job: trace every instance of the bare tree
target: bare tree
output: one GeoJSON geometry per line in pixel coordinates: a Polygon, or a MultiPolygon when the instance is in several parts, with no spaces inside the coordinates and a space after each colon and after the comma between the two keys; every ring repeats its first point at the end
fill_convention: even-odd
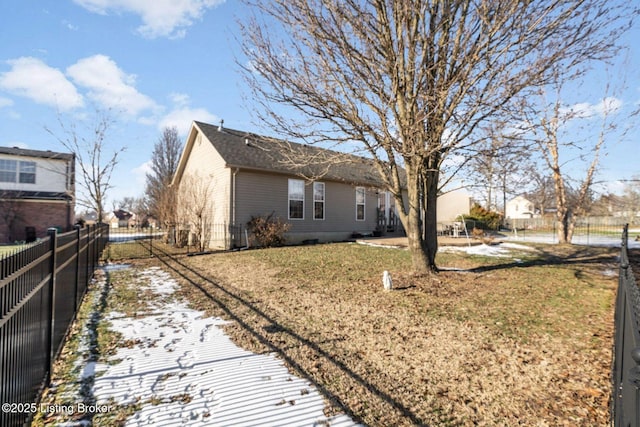
{"type": "Polygon", "coordinates": [[[211,238],[213,214],[209,201],[211,196],[212,183],[210,178],[202,177],[196,173],[185,175],[181,181],[177,193],[177,217],[182,225],[189,226],[189,230],[195,239],[195,243],[201,252],[206,250],[209,246],[211,238]]]}
{"type": "Polygon", "coordinates": [[[135,197],[127,196],[126,196],[122,198],[124,199],[118,200],[114,200],[112,203],[113,210],[120,209],[127,210],[125,211],[133,212],[134,208],[134,207],[137,203],[137,199],[135,197]]]}
{"type": "Polygon", "coordinates": [[[611,215],[625,218],[629,223],[638,223],[638,217],[640,217],[640,176],[636,175],[629,179],[623,180],[622,194],[615,194],[609,193],[600,195],[594,202],[592,212],[597,215],[609,216],[611,215]]]}
{"type": "Polygon", "coordinates": [[[121,200],[114,200],[112,203],[113,210],[121,209],[126,211],[135,215],[136,226],[143,226],[147,218],[148,214],[148,209],[146,201],[143,197],[134,197],[126,196],[121,200]]]}
{"type": "Polygon", "coordinates": [[[275,0],[264,2],[246,0],[262,13],[242,24],[243,52],[247,60],[242,64],[259,118],[277,133],[311,143],[332,141],[350,146],[374,159],[375,168],[396,200],[400,217],[408,236],[414,272],[421,274],[436,271],[437,235],[436,205],[443,163],[451,154],[466,155],[465,150],[476,144],[478,127],[510,107],[515,98],[544,83],[551,68],[562,63],[567,71],[584,61],[610,56],[623,26],[621,19],[635,11],[626,10],[628,3],[615,6],[604,0],[572,0],[563,2],[495,0],[466,1],[388,0],[275,0]]]}
{"type": "Polygon", "coordinates": [[[623,211],[623,215],[627,217],[631,223],[637,222],[637,218],[640,214],[640,176],[636,175],[626,182],[625,183],[623,193],[624,206],[623,211]]]}
{"type": "Polygon", "coordinates": [[[176,222],[176,194],[175,189],[170,188],[171,181],[177,169],[181,150],[181,143],[179,137],[177,127],[165,127],[162,135],[154,146],[151,162],[151,173],[146,174],[146,187],[145,192],[147,199],[148,209],[151,215],[155,217],[159,222],[165,226],[173,226],[176,222]]]}
{"type": "Polygon", "coordinates": [[[528,199],[532,201],[537,211],[543,216],[548,209],[554,205],[555,196],[553,179],[549,175],[547,169],[535,163],[525,169],[524,174],[530,179],[530,183],[525,194],[528,199]]]}
{"type": "Polygon", "coordinates": [[[83,190],[76,199],[77,204],[96,211],[98,224],[104,221],[104,206],[108,190],[112,188],[111,179],[114,170],[118,163],[120,154],[125,151],[125,146],[114,150],[111,154],[107,154],[107,140],[108,132],[115,122],[107,111],[97,111],[93,123],[87,127],[86,133],[77,128],[76,122],[65,123],[59,115],[58,121],[61,131],[60,135],[45,125],[45,130],[51,135],[69,151],[75,154],[77,169],[80,173],[80,185],[83,190]]]}
{"type": "Polygon", "coordinates": [[[474,186],[482,190],[484,205],[489,210],[498,211],[501,205],[505,216],[506,200],[508,194],[523,192],[524,181],[527,176],[521,172],[529,168],[530,160],[529,154],[531,150],[526,146],[522,144],[518,137],[519,130],[508,129],[505,123],[498,122],[483,129],[487,136],[486,140],[478,143],[472,153],[468,163],[468,174],[474,186]],[[497,202],[499,193],[501,197],[501,203],[497,202]]]}
{"type": "Polygon", "coordinates": [[[603,97],[598,108],[585,110],[582,103],[579,109],[566,104],[563,97],[564,80],[557,74],[547,89],[541,89],[540,101],[532,106],[527,121],[533,142],[537,145],[553,181],[555,199],[557,236],[559,243],[571,243],[576,220],[578,216],[586,214],[592,197],[592,187],[608,134],[617,127],[611,116],[620,108],[620,102],[614,97],[603,97]],[[577,177],[578,173],[568,172],[571,163],[578,163],[581,171],[586,171],[582,177],[577,177]],[[583,122],[581,132],[576,131],[576,122],[583,122]]]}

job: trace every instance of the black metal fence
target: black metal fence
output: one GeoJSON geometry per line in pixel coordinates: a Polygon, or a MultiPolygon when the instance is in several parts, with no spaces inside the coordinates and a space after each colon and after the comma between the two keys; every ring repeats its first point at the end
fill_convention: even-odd
{"type": "Polygon", "coordinates": [[[640,426],[640,293],[629,261],[628,248],[628,225],[625,225],[623,230],[621,248],[619,276],[615,315],[615,327],[613,367],[612,419],[614,426],[640,426]]]}
{"type": "Polygon", "coordinates": [[[0,414],[0,427],[22,426],[28,423],[38,410],[36,403],[42,388],[49,380],[52,364],[61,348],[68,329],[73,320],[107,241],[108,229],[104,226],[92,226],[61,234],[52,229],[45,239],[16,253],[0,259],[0,400],[2,407],[0,414]]]}
{"type": "Polygon", "coordinates": [[[166,239],[165,234],[162,230],[151,228],[134,228],[131,229],[123,228],[112,229],[108,230],[108,245],[103,255],[103,259],[110,260],[129,259],[142,258],[154,256],[154,243],[166,239]]]}
{"type": "MultiPolygon", "coordinates": [[[[576,244],[589,245],[617,245],[620,240],[620,228],[629,222],[629,218],[617,217],[603,217],[589,216],[587,217],[578,217],[575,224],[572,242],[576,244]]],[[[543,218],[511,219],[507,219],[504,225],[506,228],[502,230],[503,234],[507,235],[510,239],[535,242],[558,243],[557,228],[557,221],[552,217],[545,217],[543,218]]]]}
{"type": "Polygon", "coordinates": [[[205,249],[234,249],[248,246],[251,242],[248,242],[249,233],[246,227],[242,225],[233,225],[218,223],[214,223],[209,226],[206,236],[201,236],[188,224],[181,224],[168,230],[167,235],[168,242],[180,248],[187,248],[188,251],[198,251],[199,241],[202,238],[209,241],[209,245],[205,245],[205,249]]]}

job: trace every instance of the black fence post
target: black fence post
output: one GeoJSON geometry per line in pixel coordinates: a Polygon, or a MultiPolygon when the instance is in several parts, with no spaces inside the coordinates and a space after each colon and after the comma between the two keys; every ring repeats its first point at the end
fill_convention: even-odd
{"type": "Polygon", "coordinates": [[[80,271],[81,265],[80,261],[81,241],[81,229],[80,225],[75,225],[74,227],[76,230],[76,270],[74,292],[74,312],[78,312],[77,311],[79,304],[78,291],[80,279],[80,271]]]}
{"type": "Polygon", "coordinates": [[[87,286],[91,279],[90,266],[90,259],[91,255],[90,244],[90,226],[87,226],[86,233],[85,232],[86,237],[85,248],[86,257],[85,262],[85,275],[87,282],[87,286]]]}
{"type": "Polygon", "coordinates": [[[50,239],[50,249],[51,254],[50,259],[50,265],[49,269],[51,275],[48,287],[49,287],[49,292],[48,323],[46,354],[46,363],[47,369],[46,380],[47,384],[50,381],[55,352],[54,347],[55,321],[55,290],[56,286],[57,246],[57,228],[49,228],[47,232],[50,239]]]}

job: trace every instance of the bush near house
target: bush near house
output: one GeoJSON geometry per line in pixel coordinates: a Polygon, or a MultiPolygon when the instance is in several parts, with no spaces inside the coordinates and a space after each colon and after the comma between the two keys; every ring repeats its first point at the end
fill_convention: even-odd
{"type": "Polygon", "coordinates": [[[252,216],[250,220],[246,225],[255,238],[258,245],[264,247],[282,246],[286,241],[284,234],[289,230],[290,225],[277,216],[276,217],[273,211],[270,215],[252,216]]]}
{"type": "Polygon", "coordinates": [[[497,230],[502,222],[502,216],[500,213],[491,211],[476,203],[471,207],[469,216],[464,217],[467,220],[471,220],[476,221],[472,228],[485,229],[497,230]]]}

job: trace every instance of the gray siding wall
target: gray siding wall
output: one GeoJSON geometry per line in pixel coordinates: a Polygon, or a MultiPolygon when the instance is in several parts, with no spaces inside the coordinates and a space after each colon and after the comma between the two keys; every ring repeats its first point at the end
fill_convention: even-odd
{"type": "Polygon", "coordinates": [[[307,181],[305,187],[304,212],[304,219],[288,219],[288,180],[299,177],[257,172],[242,170],[236,175],[236,224],[245,226],[252,216],[272,213],[291,224],[290,232],[291,242],[296,242],[296,235],[301,238],[318,238],[322,241],[342,239],[349,237],[352,232],[371,232],[375,229],[377,221],[377,194],[375,189],[366,188],[365,221],[356,221],[356,186],[342,183],[318,180],[325,183],[325,220],[313,220],[313,187],[312,182],[307,181]]]}

